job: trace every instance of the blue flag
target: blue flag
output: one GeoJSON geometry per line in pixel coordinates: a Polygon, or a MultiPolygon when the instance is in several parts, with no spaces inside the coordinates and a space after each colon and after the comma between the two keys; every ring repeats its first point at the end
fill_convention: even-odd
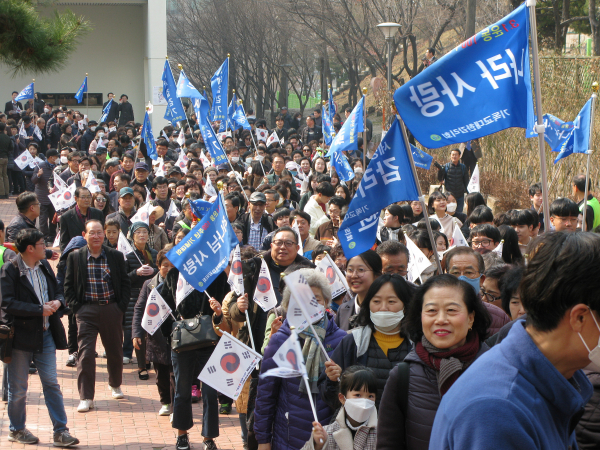
{"type": "Polygon", "coordinates": [[[326,157],[331,157],[332,153],[338,151],[358,150],[358,145],[357,141],[358,137],[358,133],[364,131],[364,113],[363,109],[364,101],[364,96],[363,96],[343,125],[339,132],[334,138],[328,153],[326,157]]]}
{"type": "Polygon", "coordinates": [[[227,157],[219,141],[216,137],[213,129],[208,119],[208,102],[204,97],[200,96],[201,97],[194,100],[194,108],[200,129],[206,148],[211,153],[212,162],[216,165],[227,163],[228,161],[227,157]]]}
{"type": "Polygon", "coordinates": [[[323,124],[322,130],[324,138],[325,145],[331,145],[332,143],[335,130],[333,126],[332,118],[326,109],[324,105],[322,107],[322,126],[323,124]]]}
{"type": "Polygon", "coordinates": [[[227,110],[227,116],[226,120],[222,120],[220,124],[219,132],[224,132],[227,128],[235,130],[241,127],[234,128],[234,124],[232,118],[235,113],[237,109],[237,104],[236,94],[234,93],[231,101],[227,110]]]}
{"type": "Polygon", "coordinates": [[[200,199],[190,201],[190,205],[193,213],[196,217],[200,219],[204,217],[208,211],[212,208],[213,204],[207,201],[200,199]]]}
{"type": "Polygon", "coordinates": [[[87,84],[88,77],[86,76],[82,84],[75,95],[76,100],[77,98],[78,103],[81,103],[83,100],[83,93],[87,93],[88,89],[87,84]]]}
{"type": "Polygon", "coordinates": [[[427,148],[437,148],[465,142],[512,127],[532,129],[534,122],[529,56],[529,11],[524,3],[505,17],[467,40],[399,88],[394,95],[396,109],[415,138],[427,148]]]}
{"type": "Polygon", "coordinates": [[[251,127],[246,117],[243,105],[239,105],[232,117],[232,121],[236,126],[235,130],[242,128],[245,130],[251,130],[251,127]]]}
{"type": "Polygon", "coordinates": [[[177,81],[176,96],[179,98],[183,97],[190,98],[197,98],[201,95],[197,89],[193,85],[189,80],[185,73],[183,69],[182,69],[179,76],[178,83],[177,81]]]}
{"type": "Polygon", "coordinates": [[[226,115],[228,91],[228,65],[229,59],[228,57],[215,73],[211,79],[211,87],[213,100],[211,112],[212,118],[214,121],[226,119],[226,115]]]}
{"type": "Polygon", "coordinates": [[[23,89],[18,95],[15,99],[15,101],[34,99],[34,83],[32,82],[23,89]]]}
{"type": "Polygon", "coordinates": [[[355,174],[349,163],[347,159],[342,152],[334,152],[331,156],[330,160],[333,167],[336,171],[340,179],[346,182],[352,180],[355,176],[355,174]]]}
{"type": "MultiPolygon", "coordinates": [[[[554,152],[559,152],[562,145],[569,137],[574,126],[573,122],[566,122],[550,114],[545,114],[543,117],[545,128],[544,139],[549,145],[554,152]]],[[[526,132],[526,138],[531,138],[539,136],[535,131],[527,129],[526,132]]]]}
{"type": "Polygon", "coordinates": [[[433,161],[433,157],[414,146],[410,144],[412,154],[415,166],[429,171],[432,161],[433,161]]]}
{"type": "Polygon", "coordinates": [[[203,292],[209,287],[214,280],[228,265],[231,251],[239,243],[234,231],[227,217],[220,194],[218,198],[200,222],[189,232],[185,238],[166,255],[169,260],[180,272],[184,279],[198,291],[203,292]]]}
{"type": "Polygon", "coordinates": [[[347,260],[371,248],[375,242],[379,219],[380,211],[394,202],[418,200],[418,192],[415,178],[413,176],[407,151],[398,120],[395,120],[378,147],[361,180],[338,232],[338,237],[347,260]]]}
{"type": "Polygon", "coordinates": [[[591,117],[591,106],[593,99],[590,98],[586,103],[576,118],[573,122],[573,127],[566,141],[561,146],[559,149],[559,154],[553,163],[557,162],[561,159],[568,156],[573,153],[580,153],[587,154],[590,149],[589,144],[591,117]]]}
{"type": "Polygon", "coordinates": [[[149,119],[149,115],[147,110],[145,114],[141,135],[141,140],[143,140],[146,146],[147,150],[147,154],[151,159],[156,160],[158,159],[156,144],[149,119]]]}
{"type": "Polygon", "coordinates": [[[171,123],[176,124],[177,122],[186,120],[186,115],[181,102],[177,97],[177,89],[168,60],[166,60],[162,75],[163,89],[163,95],[168,104],[163,118],[170,121],[171,123]]]}
{"type": "Polygon", "coordinates": [[[334,117],[336,113],[336,107],[333,98],[333,93],[331,88],[330,87],[328,94],[328,105],[329,115],[332,122],[334,117]]]}
{"type": "Polygon", "coordinates": [[[100,122],[104,122],[106,121],[111,108],[111,106],[114,100],[112,99],[110,99],[110,100],[102,111],[102,115],[100,119],[100,122]]]}

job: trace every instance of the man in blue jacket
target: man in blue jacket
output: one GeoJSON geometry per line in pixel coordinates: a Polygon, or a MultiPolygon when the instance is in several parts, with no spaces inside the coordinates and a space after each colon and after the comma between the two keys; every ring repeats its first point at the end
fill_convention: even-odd
{"type": "Polygon", "coordinates": [[[600,288],[598,269],[600,262],[600,236],[590,233],[544,233],[533,243],[529,261],[519,288],[522,303],[527,313],[527,319],[516,322],[505,339],[482,356],[464,373],[444,396],[436,415],[429,446],[431,450],[470,449],[542,449],[547,450],[577,448],[574,430],[593,392],[592,385],[581,369],[587,366],[597,368],[600,364],[600,297],[596,294],[600,288]]]}

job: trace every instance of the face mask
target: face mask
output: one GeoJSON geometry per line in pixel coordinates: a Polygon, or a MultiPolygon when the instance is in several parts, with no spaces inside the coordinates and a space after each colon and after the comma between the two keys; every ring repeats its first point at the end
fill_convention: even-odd
{"type": "Polygon", "coordinates": [[[95,125],[94,127],[90,127],[91,131],[95,132],[96,128],[95,125]]]}
{"type": "Polygon", "coordinates": [[[264,156],[262,155],[258,155],[257,154],[256,159],[261,162],[264,160],[264,156]]]}
{"type": "Polygon", "coordinates": [[[99,138],[103,138],[105,134],[103,132],[99,132],[101,133],[98,133],[99,138]]]}
{"type": "Polygon", "coordinates": [[[463,275],[462,275],[457,278],[460,280],[466,281],[474,290],[477,295],[480,291],[480,281],[481,275],[478,277],[474,279],[469,278],[463,275]]]}
{"type": "Polygon", "coordinates": [[[46,108],[44,109],[45,113],[49,113],[50,111],[50,109],[46,108]]]}
{"type": "Polygon", "coordinates": [[[67,156],[61,156],[60,158],[61,164],[66,164],[68,163],[68,159],[67,156]]]}
{"type": "Polygon", "coordinates": [[[230,160],[231,158],[231,162],[236,163],[239,161],[239,157],[231,157],[230,160]]]}
{"type": "Polygon", "coordinates": [[[351,418],[357,422],[362,423],[366,422],[371,415],[375,407],[375,402],[369,399],[361,398],[346,399],[344,406],[347,415],[351,418]]]}
{"type": "Polygon", "coordinates": [[[105,132],[108,132],[109,131],[108,127],[105,126],[104,128],[105,132]]]}
{"type": "Polygon", "coordinates": [[[457,207],[457,203],[447,203],[447,208],[446,208],[448,213],[454,213],[456,211],[457,207]]]}
{"type": "MultiPolygon", "coordinates": [[[[592,363],[587,367],[591,366],[595,366],[594,369],[600,369],[600,337],[597,346],[590,350],[588,346],[583,338],[579,332],[578,334],[579,336],[588,352],[589,352],[588,357],[592,363]]],[[[600,331],[600,327],[597,322],[595,317],[590,309],[590,313],[599,331],[600,331]]]]}
{"type": "Polygon", "coordinates": [[[363,172],[364,171],[360,168],[356,168],[358,169],[355,169],[355,174],[362,174],[363,172]]]}
{"type": "Polygon", "coordinates": [[[370,312],[370,316],[371,320],[375,326],[376,330],[383,332],[389,332],[397,327],[404,316],[404,310],[396,312],[383,311],[375,312],[370,312]]]}
{"type": "Polygon", "coordinates": [[[246,162],[247,164],[251,164],[253,160],[250,156],[249,158],[246,158],[246,162]]]}

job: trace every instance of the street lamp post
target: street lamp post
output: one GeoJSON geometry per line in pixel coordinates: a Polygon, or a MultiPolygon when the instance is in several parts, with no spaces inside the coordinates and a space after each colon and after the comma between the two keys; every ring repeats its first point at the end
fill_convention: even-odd
{"type": "Polygon", "coordinates": [[[400,26],[399,24],[390,22],[382,23],[376,26],[382,31],[385,38],[387,45],[387,81],[388,91],[391,98],[392,90],[392,66],[391,49],[393,38],[397,31],[400,26]]]}

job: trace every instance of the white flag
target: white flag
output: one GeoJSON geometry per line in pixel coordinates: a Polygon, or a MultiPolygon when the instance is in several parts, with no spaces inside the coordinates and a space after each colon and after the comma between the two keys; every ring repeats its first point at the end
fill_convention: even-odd
{"type": "Polygon", "coordinates": [[[304,253],[303,245],[299,229],[297,224],[295,220],[294,220],[292,224],[292,228],[296,233],[298,238],[298,242],[299,248],[297,252],[298,254],[302,256],[304,253]]]}
{"type": "Polygon", "coordinates": [[[177,139],[177,142],[180,146],[180,148],[183,148],[185,144],[185,134],[183,130],[184,129],[180,129],[177,139]]]}
{"type": "Polygon", "coordinates": [[[451,247],[459,247],[463,246],[467,247],[469,246],[466,240],[459,227],[455,224],[452,239],[452,243],[451,247]]]}
{"type": "Polygon", "coordinates": [[[311,324],[321,319],[325,313],[315,297],[313,292],[305,278],[299,271],[295,271],[285,277],[285,285],[290,289],[291,295],[287,315],[287,319],[290,325],[295,327],[296,332],[300,333],[311,324]]]}
{"type": "Polygon", "coordinates": [[[469,193],[478,192],[480,192],[480,180],[478,164],[477,163],[469,183],[467,189],[469,193]]]}
{"type": "Polygon", "coordinates": [[[307,372],[302,353],[302,351],[297,338],[296,331],[293,331],[290,336],[281,346],[273,356],[273,360],[279,367],[267,371],[260,376],[263,377],[274,376],[282,378],[291,378],[301,376],[307,376],[307,372]]]}
{"type": "Polygon", "coordinates": [[[261,266],[257,283],[253,299],[264,311],[269,311],[277,306],[277,299],[274,291],[270,274],[265,260],[261,258],[261,266]]]}
{"type": "Polygon", "coordinates": [[[126,255],[133,252],[134,251],[131,245],[124,235],[123,234],[121,230],[119,233],[119,237],[117,245],[117,250],[118,250],[123,254],[124,258],[125,259],[126,259],[126,255]]]}
{"type": "Polygon", "coordinates": [[[407,270],[408,270],[407,276],[408,280],[412,282],[418,278],[424,270],[433,265],[425,255],[408,236],[405,236],[406,240],[407,248],[409,252],[409,261],[407,270]]]}
{"type": "Polygon", "coordinates": [[[244,291],[241,256],[240,247],[238,244],[233,251],[233,258],[231,264],[228,280],[229,285],[233,288],[237,295],[243,295],[244,291]]]}
{"type": "Polygon", "coordinates": [[[90,192],[92,194],[96,193],[101,191],[96,179],[93,174],[91,170],[89,170],[88,173],[85,186],[90,192]]]}
{"type": "Polygon", "coordinates": [[[148,202],[148,203],[152,200],[151,195],[151,193],[147,186],[145,186],[146,194],[146,202],[148,202]]]}
{"type": "Polygon", "coordinates": [[[201,372],[198,379],[210,386],[219,392],[235,400],[238,398],[246,382],[258,363],[262,360],[263,357],[226,332],[224,332],[211,356],[201,372]]]}
{"type": "Polygon", "coordinates": [[[78,128],[79,130],[83,130],[85,129],[86,121],[84,120],[79,120],[78,123],[78,128]]]}
{"type": "Polygon", "coordinates": [[[152,335],[156,332],[171,313],[171,309],[161,296],[157,291],[156,288],[153,288],[147,300],[146,306],[141,324],[143,329],[152,335]]]}
{"type": "Polygon", "coordinates": [[[15,160],[15,164],[22,170],[23,170],[32,163],[34,159],[29,150],[26,150],[18,156],[15,160]]]}
{"type": "Polygon", "coordinates": [[[227,137],[231,137],[231,131],[227,131],[223,132],[220,132],[216,134],[217,139],[221,142],[227,137]]]}
{"type": "Polygon", "coordinates": [[[55,174],[54,177],[54,184],[55,192],[62,192],[68,189],[68,186],[61,177],[57,174],[55,174]]]}
{"type": "Polygon", "coordinates": [[[503,246],[504,240],[500,240],[502,241],[491,251],[497,254],[502,257],[503,250],[503,246]]]}
{"type": "Polygon", "coordinates": [[[187,282],[180,272],[179,274],[176,292],[176,308],[195,288],[187,282]]]}
{"type": "Polygon", "coordinates": [[[182,150],[181,152],[180,150],[180,154],[178,159],[175,164],[177,166],[180,168],[183,174],[186,174],[188,170],[187,167],[188,158],[187,157],[182,150]]]}
{"type": "Polygon", "coordinates": [[[214,187],[210,181],[207,181],[207,182],[204,189],[206,194],[210,197],[216,197],[217,195],[217,193],[214,187]]]}
{"type": "Polygon", "coordinates": [[[264,129],[258,129],[258,128],[254,131],[256,131],[257,140],[261,141],[266,142],[268,137],[268,130],[264,129]]]}
{"type": "Polygon", "coordinates": [[[60,232],[58,232],[53,243],[52,247],[54,248],[58,248],[60,244],[60,232]]]}
{"type": "Polygon", "coordinates": [[[151,212],[150,210],[152,205],[148,202],[142,206],[131,219],[131,223],[139,222],[143,222],[149,225],[149,216],[151,212]]]}
{"type": "Polygon", "coordinates": [[[200,159],[203,165],[204,169],[205,169],[211,166],[211,162],[208,159],[203,151],[200,151],[200,159]]]}
{"type": "Polygon", "coordinates": [[[147,105],[146,111],[147,109],[148,114],[152,114],[153,112],[153,106],[151,102],[149,101],[147,105]]]}
{"type": "Polygon", "coordinates": [[[68,208],[74,204],[75,204],[75,191],[77,187],[74,182],[71,186],[66,189],[58,191],[47,196],[53,205],[56,211],[59,211],[68,208]]]}
{"type": "Polygon", "coordinates": [[[22,121],[19,131],[19,136],[27,140],[29,139],[29,137],[24,127],[24,123],[22,121]]]}
{"type": "Polygon", "coordinates": [[[40,140],[42,140],[42,134],[40,129],[36,124],[33,132],[36,137],[40,140]]]}
{"type": "Polygon", "coordinates": [[[340,269],[336,265],[331,258],[329,254],[325,254],[325,257],[317,263],[317,270],[325,275],[330,285],[332,293],[332,299],[340,295],[345,292],[350,292],[345,277],[341,273],[340,269]]]}
{"type": "Polygon", "coordinates": [[[280,142],[280,141],[276,132],[277,131],[273,131],[271,135],[268,138],[266,142],[267,147],[276,142],[280,142]]]}
{"type": "Polygon", "coordinates": [[[171,202],[166,214],[167,214],[167,218],[173,217],[177,217],[180,213],[180,212],[177,208],[174,201],[172,199],[171,202]]]}

